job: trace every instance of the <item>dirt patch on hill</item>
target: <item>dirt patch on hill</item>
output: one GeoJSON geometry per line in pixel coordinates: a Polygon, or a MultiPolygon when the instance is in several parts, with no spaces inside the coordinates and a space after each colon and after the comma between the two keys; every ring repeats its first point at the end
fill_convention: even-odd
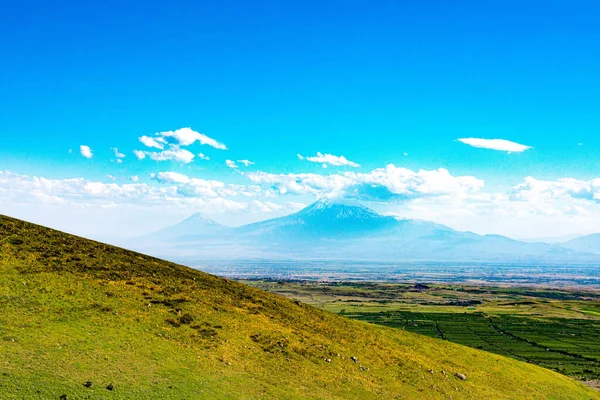
{"type": "Polygon", "coordinates": [[[600,380],[591,380],[589,381],[583,381],[582,383],[589,387],[598,391],[600,391],[600,380]]]}

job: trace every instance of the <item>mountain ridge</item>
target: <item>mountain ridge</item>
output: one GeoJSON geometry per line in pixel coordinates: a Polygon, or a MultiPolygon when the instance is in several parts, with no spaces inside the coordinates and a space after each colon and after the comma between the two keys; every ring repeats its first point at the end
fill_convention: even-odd
{"type": "Polygon", "coordinates": [[[583,251],[592,253],[596,254],[600,254],[600,233],[591,234],[582,236],[569,240],[563,243],[562,242],[562,246],[576,251],[583,251]]]}
{"type": "Polygon", "coordinates": [[[480,235],[470,232],[457,231],[447,226],[433,222],[379,214],[354,200],[341,198],[323,198],[294,213],[280,217],[236,227],[202,228],[203,232],[190,232],[183,222],[170,228],[168,237],[160,236],[160,243],[144,246],[143,242],[137,249],[144,250],[153,247],[157,255],[169,256],[175,253],[202,258],[301,258],[362,259],[394,261],[443,261],[514,262],[590,262],[600,261],[599,256],[557,245],[535,242],[529,243],[494,234],[480,235]],[[176,235],[178,225],[184,233],[176,235]]]}

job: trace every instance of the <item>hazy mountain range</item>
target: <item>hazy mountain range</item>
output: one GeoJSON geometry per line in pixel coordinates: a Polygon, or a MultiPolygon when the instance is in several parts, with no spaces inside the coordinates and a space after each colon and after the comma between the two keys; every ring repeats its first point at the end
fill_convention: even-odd
{"type": "Polygon", "coordinates": [[[470,232],[461,232],[433,222],[382,215],[352,200],[324,198],[295,213],[282,217],[236,227],[224,226],[201,214],[195,214],[178,224],[140,238],[128,246],[154,254],[169,257],[196,257],[200,259],[245,259],[252,258],[275,259],[339,259],[405,261],[457,261],[551,263],[600,263],[600,234],[583,237],[559,244],[522,242],[499,235],[480,235],[470,232]]]}

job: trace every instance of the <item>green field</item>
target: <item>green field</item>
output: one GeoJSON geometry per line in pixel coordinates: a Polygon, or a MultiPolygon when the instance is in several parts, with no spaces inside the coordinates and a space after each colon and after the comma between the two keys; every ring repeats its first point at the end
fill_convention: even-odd
{"type": "Polygon", "coordinates": [[[600,399],[600,394],[563,375],[506,357],[409,332],[354,320],[251,287],[137,253],[80,238],[10,218],[0,216],[0,399],[7,399],[417,399],[600,399]]]}
{"type": "Polygon", "coordinates": [[[251,281],[249,284],[296,299],[347,317],[416,333],[453,342],[539,365],[578,379],[589,381],[600,379],[600,293],[591,291],[524,288],[427,285],[418,288],[412,285],[370,283],[330,283],[251,281]]]}
{"type": "Polygon", "coordinates": [[[492,316],[482,313],[454,313],[387,311],[378,313],[357,313],[348,316],[361,320],[443,339],[536,364],[579,379],[591,380],[600,378],[600,321],[554,318],[546,320],[533,319],[521,316],[500,315],[492,316]]]}

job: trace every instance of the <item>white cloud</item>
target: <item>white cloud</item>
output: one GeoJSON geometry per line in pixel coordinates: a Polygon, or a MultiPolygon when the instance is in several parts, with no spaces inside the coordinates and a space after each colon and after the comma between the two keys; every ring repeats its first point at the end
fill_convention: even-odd
{"type": "Polygon", "coordinates": [[[210,198],[240,196],[240,189],[245,188],[241,185],[228,185],[223,182],[214,180],[206,180],[199,178],[191,178],[183,174],[175,172],[159,172],[152,179],[161,183],[172,184],[176,184],[176,190],[178,194],[187,197],[205,197],[210,198]]]}
{"type": "Polygon", "coordinates": [[[505,151],[509,153],[516,152],[522,152],[532,148],[529,146],[506,140],[502,139],[493,139],[471,138],[461,138],[457,140],[472,147],[490,149],[500,151],[505,151]]]}
{"type": "Polygon", "coordinates": [[[137,176],[131,176],[131,178],[130,178],[132,182],[137,182],[139,181],[139,177],[137,176]]]}
{"type": "Polygon", "coordinates": [[[242,164],[247,167],[250,165],[254,165],[255,163],[246,159],[242,159],[244,160],[238,160],[236,161],[242,164]]]}
{"type": "Polygon", "coordinates": [[[137,150],[132,151],[138,159],[141,160],[147,157],[155,161],[173,161],[185,163],[189,163],[193,161],[195,156],[190,151],[173,146],[169,149],[158,152],[143,151],[137,150]]]}
{"type": "Polygon", "coordinates": [[[391,209],[397,210],[396,214],[407,217],[426,219],[449,225],[455,229],[473,231],[481,234],[495,233],[517,238],[539,238],[596,232],[600,223],[600,205],[591,194],[580,196],[588,190],[581,191],[580,180],[574,187],[571,182],[565,186],[564,182],[572,179],[560,179],[556,181],[541,181],[527,177],[523,182],[513,187],[507,192],[479,193],[468,193],[457,195],[419,198],[403,203],[397,203],[396,207],[389,203],[391,209]]]}
{"type": "Polygon", "coordinates": [[[230,160],[226,160],[226,163],[227,167],[234,169],[237,169],[238,167],[236,163],[234,161],[230,160]]]}
{"type": "Polygon", "coordinates": [[[300,160],[305,160],[313,162],[320,163],[326,165],[328,164],[334,166],[344,166],[359,167],[360,165],[354,162],[350,161],[343,156],[337,156],[330,154],[323,154],[318,151],[316,156],[308,157],[303,156],[299,154],[297,155],[300,160]]]}
{"type": "Polygon", "coordinates": [[[166,142],[163,138],[159,137],[158,138],[154,138],[147,136],[140,136],[139,139],[141,143],[148,147],[151,147],[159,149],[164,149],[164,143],[166,142]]]}
{"type": "MultiPolygon", "coordinates": [[[[166,193],[163,189],[156,189],[144,184],[130,184],[118,185],[114,183],[108,183],[89,181],[82,178],[60,179],[50,179],[39,177],[15,174],[10,172],[6,172],[0,176],[0,187],[8,187],[10,192],[17,198],[22,197],[26,199],[31,196],[36,197],[60,198],[65,201],[82,202],[92,202],[103,199],[121,200],[125,200],[151,194],[159,196],[166,193]]],[[[111,179],[110,174],[107,178],[111,179]]]]}
{"type": "Polygon", "coordinates": [[[239,195],[250,198],[255,197],[263,196],[264,197],[273,197],[269,191],[263,191],[259,185],[248,185],[228,184],[230,189],[236,191],[239,195]]]}
{"type": "Polygon", "coordinates": [[[466,192],[450,195],[422,197],[400,203],[387,203],[386,207],[398,215],[436,221],[450,226],[456,229],[473,231],[481,234],[496,233],[518,238],[541,238],[598,232],[600,224],[600,179],[582,180],[570,178],[562,178],[555,180],[541,180],[527,176],[523,181],[504,191],[484,192],[466,192]]]}
{"type": "MultiPolygon", "coordinates": [[[[138,150],[134,151],[139,160],[147,156],[156,161],[177,161],[187,163],[192,162],[195,156],[190,151],[181,148],[192,144],[198,142],[203,145],[208,145],[215,148],[224,150],[228,149],[225,145],[205,135],[195,131],[190,128],[182,128],[177,130],[156,133],[154,137],[146,136],[139,137],[139,140],[148,147],[156,148],[163,151],[158,152],[142,151],[138,150]]],[[[211,159],[202,153],[198,153],[198,158],[205,160],[211,159]]]]}
{"type": "Polygon", "coordinates": [[[269,201],[262,202],[257,200],[252,200],[252,205],[258,210],[262,212],[269,213],[280,211],[285,208],[283,207],[285,206],[269,201]]]}
{"type": "Polygon", "coordinates": [[[181,149],[176,147],[172,147],[171,149],[160,151],[162,152],[145,152],[146,155],[153,160],[158,161],[176,161],[186,163],[192,162],[194,158],[194,154],[189,151],[185,149],[181,149]]]}
{"type": "Polygon", "coordinates": [[[111,148],[111,149],[114,153],[115,157],[117,157],[119,159],[127,157],[125,155],[125,154],[119,152],[118,149],[119,148],[111,148]]]}
{"type": "Polygon", "coordinates": [[[173,131],[157,132],[154,137],[146,136],[141,136],[139,139],[143,144],[149,147],[154,147],[163,150],[165,144],[179,146],[188,146],[196,142],[196,141],[203,145],[207,145],[217,149],[226,150],[227,148],[224,144],[206,135],[193,130],[188,127],[173,131]]]}
{"type": "Polygon", "coordinates": [[[351,178],[342,175],[336,174],[326,176],[317,174],[306,173],[296,174],[273,174],[259,171],[246,174],[252,182],[260,184],[269,184],[271,188],[280,194],[312,194],[318,196],[333,193],[338,193],[352,185],[353,181],[351,178]]]}
{"type": "Polygon", "coordinates": [[[190,145],[197,141],[201,144],[210,146],[217,149],[225,150],[228,148],[223,144],[214,139],[209,137],[206,135],[195,131],[188,127],[172,131],[156,133],[165,138],[170,138],[175,139],[177,145],[186,146],[190,145]]]}
{"type": "Polygon", "coordinates": [[[189,177],[183,174],[174,172],[159,172],[161,173],[151,175],[151,178],[163,183],[186,183],[190,181],[189,177]]]}
{"type": "Polygon", "coordinates": [[[286,205],[287,208],[290,209],[295,212],[296,211],[298,211],[308,206],[308,204],[297,202],[287,202],[286,205]]]}
{"type": "MultiPolygon", "coordinates": [[[[201,204],[207,207],[215,206],[222,211],[228,210],[257,209],[252,202],[236,200],[236,197],[254,197],[263,195],[261,189],[255,186],[231,185],[219,181],[194,178],[175,172],[162,172],[152,175],[154,180],[164,185],[151,185],[138,182],[139,178],[135,176],[131,177],[132,183],[122,184],[91,181],[82,178],[62,179],[55,179],[15,174],[8,171],[0,172],[0,190],[3,194],[0,198],[0,206],[14,204],[76,205],[80,207],[98,207],[123,206],[127,205],[140,207],[155,206],[189,206],[201,204]]],[[[115,176],[107,175],[107,179],[114,180],[115,176]]]]}
{"type": "Polygon", "coordinates": [[[512,200],[519,201],[528,201],[532,200],[538,202],[549,199],[566,199],[564,198],[582,199],[600,203],[600,178],[585,181],[571,178],[562,178],[555,181],[551,181],[539,180],[532,177],[525,177],[524,182],[513,187],[510,194],[512,200]]]}
{"type": "Polygon", "coordinates": [[[86,145],[81,145],[80,148],[80,154],[84,157],[88,159],[90,159],[94,156],[90,147],[86,145]]]}

